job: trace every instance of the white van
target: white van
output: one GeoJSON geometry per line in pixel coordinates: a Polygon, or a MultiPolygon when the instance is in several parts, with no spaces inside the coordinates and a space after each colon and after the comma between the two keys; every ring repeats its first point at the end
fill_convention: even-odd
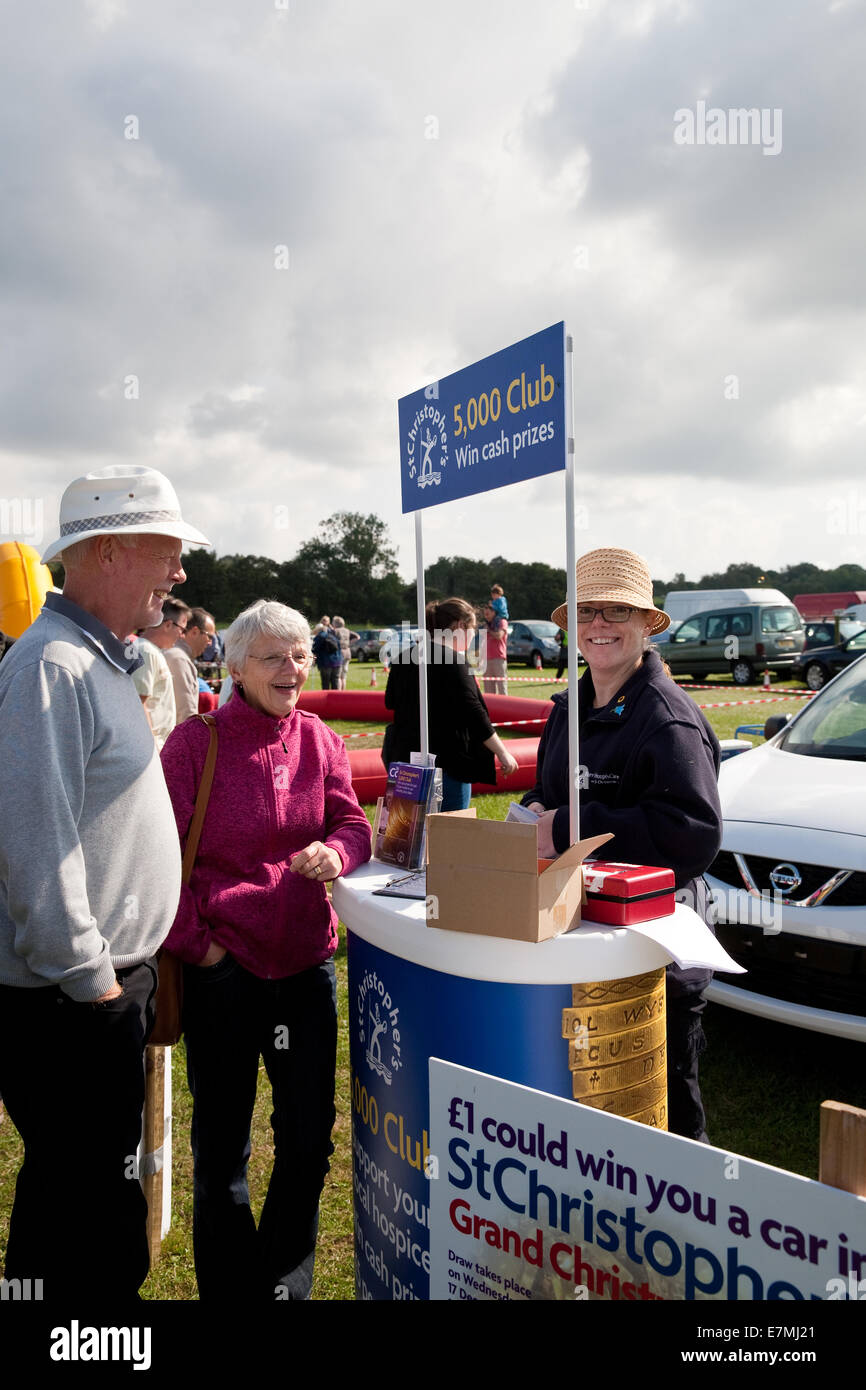
{"type": "Polygon", "coordinates": [[[715,609],[737,607],[754,604],[779,604],[794,607],[790,599],[778,590],[759,588],[735,589],[669,591],[664,600],[664,610],[670,617],[672,626],[682,622],[693,614],[715,609]]]}

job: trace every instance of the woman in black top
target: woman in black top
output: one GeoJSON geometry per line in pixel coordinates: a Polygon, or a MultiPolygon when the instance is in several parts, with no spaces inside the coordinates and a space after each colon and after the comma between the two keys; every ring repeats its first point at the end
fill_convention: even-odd
{"type": "MultiPolygon", "coordinates": [[[[473,781],[495,784],[495,756],[506,776],[516,770],[517,763],[493,729],[484,700],[465,657],[476,623],[474,609],[465,600],[450,597],[438,603],[432,602],[426,607],[426,653],[428,704],[429,746],[443,772],[443,811],[465,809],[469,806],[473,781]]],[[[418,679],[419,646],[413,643],[394,655],[385,695],[386,707],[394,711],[394,721],[387,731],[382,753],[386,767],[393,761],[408,761],[412,751],[420,750],[420,713],[418,679]]]]}
{"type": "MultiPolygon", "coordinates": [[[[674,871],[677,896],[711,921],[703,875],[721,845],[722,819],[717,785],[719,746],[714,733],[691,697],[674,683],[649,638],[669,626],[668,616],[653,606],[651,573],[642,558],[630,551],[609,548],[592,551],[577,561],[577,614],[579,645],[588,668],[579,682],[580,835],[614,832],[600,856],[622,862],[668,867],[674,871]]],[[[698,1058],[705,1044],[701,1021],[710,971],[669,966],[667,972],[668,1128],[673,1132],[706,1142],[706,1123],[698,1082],[698,1058]]],[[[554,696],[553,707],[539,744],[536,783],[522,801],[538,814],[539,853],[546,856],[562,853],[570,844],[568,721],[569,691],[554,696]]],[[[551,617],[561,627],[568,621],[565,603],[551,617]]]]}

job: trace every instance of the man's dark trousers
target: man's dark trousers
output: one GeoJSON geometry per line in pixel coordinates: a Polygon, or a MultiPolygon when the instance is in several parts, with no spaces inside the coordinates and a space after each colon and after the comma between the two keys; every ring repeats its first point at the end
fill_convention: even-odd
{"type": "Polygon", "coordinates": [[[146,1205],[134,1161],[141,1134],[144,1087],[143,1049],[153,1024],[153,1003],[157,978],[154,960],[116,973],[124,989],[118,998],[99,1005],[75,1002],[55,986],[28,988],[0,986],[0,1093],[26,1147],[10,1223],[5,1278],[43,1279],[43,1299],[68,1301],[75,1296],[134,1300],[149,1268],[146,1234],[146,1205]]]}

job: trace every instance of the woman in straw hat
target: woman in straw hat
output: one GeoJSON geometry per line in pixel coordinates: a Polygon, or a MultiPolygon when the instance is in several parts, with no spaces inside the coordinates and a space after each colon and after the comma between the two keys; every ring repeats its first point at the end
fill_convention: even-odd
{"type": "MultiPolygon", "coordinates": [[[[722,821],[717,785],[720,745],[694,701],[672,681],[650,638],[669,627],[669,617],[653,605],[651,574],[643,558],[625,549],[604,548],[585,554],[577,563],[577,612],[579,645],[588,668],[579,682],[581,834],[585,837],[611,831],[615,837],[605,849],[618,861],[672,868],[679,900],[688,902],[708,921],[706,886],[701,878],[720,848],[722,821]]],[[[705,1045],[701,1020],[710,973],[670,966],[667,973],[669,1089],[669,1130],[706,1142],[705,1120],[698,1082],[698,1058],[705,1045]]],[[[539,744],[536,785],[522,800],[539,815],[539,852],[543,855],[561,854],[570,844],[569,804],[568,691],[553,696],[553,709],[539,744]]],[[[562,604],[551,619],[565,630],[568,607],[562,604]]]]}

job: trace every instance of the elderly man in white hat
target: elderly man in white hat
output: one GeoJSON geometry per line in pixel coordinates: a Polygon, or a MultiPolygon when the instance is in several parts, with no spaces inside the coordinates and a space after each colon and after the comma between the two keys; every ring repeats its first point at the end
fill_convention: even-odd
{"type": "Polygon", "coordinates": [[[62,495],[59,538],[45,550],[44,561],[62,554],[67,579],[62,594],[49,593],[41,613],[0,665],[0,756],[5,788],[0,817],[0,1090],[25,1147],[10,1224],[5,1279],[41,1279],[44,1299],[68,1298],[71,1293],[134,1298],[147,1273],[146,1208],[134,1165],[144,1096],[143,1050],[152,1024],[156,952],[172,923],[180,893],[180,858],[175,824],[154,742],[130,676],[139,661],[126,635],[157,622],[172,585],[183,582],[182,545],[210,543],[183,520],[175,491],[165,477],[153,469],[120,465],[76,479],[62,495]]]}

